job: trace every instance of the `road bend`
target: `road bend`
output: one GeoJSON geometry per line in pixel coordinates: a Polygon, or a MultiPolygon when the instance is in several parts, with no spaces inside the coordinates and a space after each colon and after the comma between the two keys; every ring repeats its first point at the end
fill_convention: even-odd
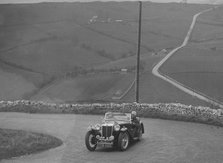
{"type": "Polygon", "coordinates": [[[102,148],[98,147],[95,152],[88,151],[85,145],[84,141],[87,128],[90,124],[94,124],[101,123],[101,116],[95,115],[56,114],[37,114],[15,113],[2,113],[0,115],[0,128],[16,129],[43,133],[55,136],[64,141],[63,146],[47,151],[21,157],[18,157],[0,161],[0,163],[149,163],[177,163],[182,162],[187,163],[222,163],[223,157],[223,143],[222,139],[223,135],[223,129],[217,127],[208,125],[185,122],[155,119],[145,118],[141,118],[145,128],[145,132],[141,141],[131,143],[127,151],[121,152],[114,148],[102,148]]]}
{"type": "Polygon", "coordinates": [[[187,34],[182,44],[178,47],[177,47],[168,53],[161,61],[156,64],[152,70],[153,75],[154,75],[162,79],[176,87],[188,94],[189,94],[202,100],[212,104],[221,107],[219,108],[223,108],[223,104],[220,102],[214,99],[213,99],[202,93],[187,86],[186,86],[170,77],[165,74],[161,73],[159,70],[162,65],[175,53],[179,50],[187,45],[193,29],[194,27],[198,16],[204,13],[212,10],[212,8],[205,10],[194,15],[193,18],[193,19],[187,34]]]}

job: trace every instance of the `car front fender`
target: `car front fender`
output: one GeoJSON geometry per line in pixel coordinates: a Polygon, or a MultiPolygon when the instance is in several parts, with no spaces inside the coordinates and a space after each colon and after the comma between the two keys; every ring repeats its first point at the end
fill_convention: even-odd
{"type": "Polygon", "coordinates": [[[144,132],[144,126],[142,122],[141,125],[142,132],[144,135],[145,130],[144,132]]]}
{"type": "Polygon", "coordinates": [[[96,135],[101,135],[100,132],[100,130],[96,130],[94,127],[90,126],[89,126],[87,130],[87,131],[91,131],[96,135]]]}

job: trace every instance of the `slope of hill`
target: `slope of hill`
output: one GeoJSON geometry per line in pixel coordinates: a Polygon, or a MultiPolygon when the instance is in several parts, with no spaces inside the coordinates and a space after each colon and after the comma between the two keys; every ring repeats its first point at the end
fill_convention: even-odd
{"type": "Polygon", "coordinates": [[[223,77],[223,68],[222,63],[223,59],[222,55],[223,51],[222,47],[223,39],[222,30],[223,22],[222,24],[223,16],[222,7],[220,7],[210,12],[206,13],[199,18],[194,30],[193,33],[190,44],[186,47],[179,51],[169,60],[166,63],[162,68],[162,71],[166,73],[173,78],[182,83],[209,96],[222,102],[223,100],[223,93],[222,89],[223,77]]]}
{"type": "MultiPolygon", "coordinates": [[[[62,84],[71,77],[75,80],[79,73],[100,68],[102,71],[109,65],[110,69],[126,67],[129,65],[134,66],[132,59],[136,52],[138,11],[138,4],[135,2],[93,2],[91,3],[49,3],[31,4],[9,5],[0,5],[0,59],[1,65],[5,65],[4,71],[21,76],[26,82],[27,87],[26,92],[21,91],[19,96],[15,97],[11,92],[12,99],[17,99],[35,97],[35,93],[41,92],[48,88],[50,84],[53,80],[61,79],[62,84]],[[32,89],[29,89],[29,84],[34,85],[32,89]],[[66,74],[72,74],[68,79],[66,74]]],[[[175,3],[165,4],[160,4],[145,2],[143,5],[143,20],[142,55],[153,58],[153,54],[156,54],[163,49],[169,50],[181,43],[188,29],[193,15],[198,12],[208,7],[207,5],[184,5],[175,3]]],[[[114,90],[113,86],[120,90],[123,85],[129,85],[121,78],[111,76],[112,80],[120,86],[114,85],[105,86],[106,89],[94,89],[94,94],[110,95],[109,90],[114,90]]],[[[68,84],[67,86],[61,86],[60,92],[68,93],[65,97],[73,96],[67,90],[72,86],[68,84]]],[[[88,85],[96,86],[99,83],[96,75],[88,85]]],[[[156,63],[157,59],[147,62],[148,58],[146,62],[146,67],[150,67],[156,63]]],[[[152,97],[145,94],[144,97],[148,102],[153,101],[155,95],[152,97]]],[[[84,91],[79,93],[83,100],[87,96],[84,91]]],[[[132,83],[135,74],[128,74],[133,77],[126,79],[132,83]]],[[[81,81],[88,81],[88,76],[81,81]]],[[[106,78],[104,82],[108,81],[106,75],[102,79],[106,78]]],[[[12,85],[16,85],[16,81],[12,81],[12,85]]],[[[163,93],[169,92],[167,87],[163,93]]],[[[86,85],[82,85],[85,91],[86,85]]],[[[131,102],[131,98],[125,100],[131,102]]],[[[150,90],[151,85],[146,89],[150,90]]]]}

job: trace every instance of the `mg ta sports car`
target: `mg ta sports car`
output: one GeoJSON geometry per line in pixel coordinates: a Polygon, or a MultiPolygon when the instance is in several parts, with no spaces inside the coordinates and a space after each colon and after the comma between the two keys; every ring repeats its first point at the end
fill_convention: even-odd
{"type": "Polygon", "coordinates": [[[118,147],[119,150],[124,151],[128,148],[129,144],[132,140],[140,140],[142,137],[143,132],[144,134],[144,128],[143,124],[136,115],[136,112],[130,113],[129,113],[107,112],[102,122],[102,124],[98,124],[89,127],[85,137],[85,142],[86,146],[89,151],[93,151],[95,150],[97,146],[107,147],[118,147]]]}

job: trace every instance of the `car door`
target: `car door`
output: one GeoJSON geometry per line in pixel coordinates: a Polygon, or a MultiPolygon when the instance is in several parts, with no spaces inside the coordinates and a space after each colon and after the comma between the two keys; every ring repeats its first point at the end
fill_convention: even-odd
{"type": "Polygon", "coordinates": [[[137,136],[138,126],[140,125],[136,124],[138,123],[133,120],[131,121],[131,125],[130,129],[131,131],[131,135],[133,138],[137,136]]]}

